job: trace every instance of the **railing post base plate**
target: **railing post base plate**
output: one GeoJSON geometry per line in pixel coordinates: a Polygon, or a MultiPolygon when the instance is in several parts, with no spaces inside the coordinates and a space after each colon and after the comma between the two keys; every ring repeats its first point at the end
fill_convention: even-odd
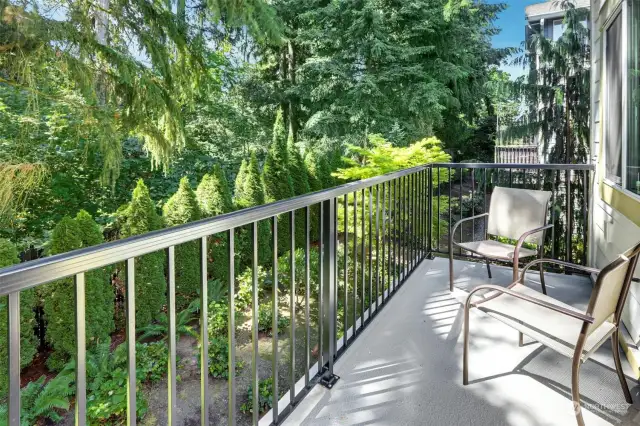
{"type": "Polygon", "coordinates": [[[331,373],[327,370],[328,371],[325,371],[319,382],[322,386],[328,389],[332,389],[341,377],[331,373]]]}
{"type": "Polygon", "coordinates": [[[429,252],[426,256],[426,259],[430,260],[434,260],[436,256],[435,256],[433,252],[429,252]]]}

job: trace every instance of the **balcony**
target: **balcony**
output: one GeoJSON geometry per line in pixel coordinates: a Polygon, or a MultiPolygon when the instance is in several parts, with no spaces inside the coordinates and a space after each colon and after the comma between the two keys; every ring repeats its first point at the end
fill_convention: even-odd
{"type": "MultiPolygon", "coordinates": [[[[6,268],[0,271],[0,296],[8,296],[9,389],[7,400],[9,426],[19,426],[21,418],[20,323],[20,296],[25,290],[66,278],[75,291],[75,338],[77,350],[74,361],[73,406],[65,418],[68,423],[86,424],[91,400],[87,355],[92,348],[86,337],[87,306],[85,275],[96,269],[124,269],[124,352],[126,359],[126,412],[119,421],[132,425],[152,421],[140,413],[137,396],[149,389],[136,375],[140,331],[136,321],[136,259],[160,250],[166,257],[167,368],[149,400],[149,409],[156,424],[475,424],[569,425],[575,421],[570,395],[570,362],[530,341],[520,348],[516,332],[478,314],[471,327],[470,386],[461,386],[461,304],[467,290],[480,284],[510,285],[511,273],[503,267],[494,267],[493,279],[488,280],[483,264],[461,252],[455,252],[456,291],[448,292],[448,265],[444,258],[450,226],[457,220],[487,209],[494,186],[546,189],[553,194],[548,221],[554,225],[544,238],[544,256],[586,265],[590,216],[588,198],[591,166],[511,164],[432,164],[405,170],[282,201],[6,268]],[[199,245],[200,297],[198,314],[192,325],[198,338],[186,339],[178,333],[176,302],[176,249],[185,243],[199,245]],[[208,246],[214,242],[224,241],[229,257],[229,278],[225,285],[226,333],[210,336],[208,246]],[[211,338],[227,345],[225,372],[209,375],[211,338]],[[248,287],[239,289],[237,259],[241,250],[248,250],[248,287]],[[268,332],[260,331],[260,307],[268,306],[272,326],[268,332]],[[273,260],[260,265],[260,253],[269,248],[273,260]],[[195,354],[185,368],[185,347],[189,344],[195,354]],[[237,305],[240,290],[249,301],[244,309],[237,305]],[[277,238],[285,223],[290,239],[277,238]],[[265,223],[268,228],[268,239],[260,231],[265,223]],[[277,272],[286,263],[288,276],[277,272]],[[301,262],[297,263],[296,252],[302,253],[301,262]]],[[[635,424],[637,411],[624,402],[611,359],[611,347],[604,346],[582,369],[582,389],[586,424],[635,424]]],[[[591,288],[590,279],[567,270],[547,271],[549,294],[573,306],[585,308],[591,288]]],[[[460,228],[460,239],[486,233],[485,221],[475,220],[460,228]]],[[[537,270],[526,283],[537,289],[539,277],[537,270]]],[[[630,387],[637,390],[627,365],[630,387]]]]}
{"type": "MultiPolygon", "coordinates": [[[[462,386],[462,328],[463,312],[461,305],[467,290],[489,281],[483,264],[464,261],[455,261],[456,291],[450,294],[447,259],[437,258],[422,262],[389,302],[335,364],[334,371],[341,379],[331,391],[317,385],[285,421],[284,425],[346,425],[369,424],[438,425],[574,425],[575,419],[571,395],[571,360],[525,338],[525,346],[519,347],[518,332],[483,314],[473,314],[471,324],[470,385],[462,386]]],[[[608,342],[581,369],[581,391],[586,425],[637,425],[640,421],[640,411],[625,402],[615,370],[608,342]]],[[[588,277],[549,273],[546,277],[549,294],[575,307],[586,309],[592,286],[588,277]]],[[[493,268],[492,284],[507,285],[511,279],[511,268],[493,268]]],[[[529,274],[528,284],[539,291],[539,274],[529,274]]],[[[635,400],[639,387],[635,381],[627,379],[635,400]]]]}

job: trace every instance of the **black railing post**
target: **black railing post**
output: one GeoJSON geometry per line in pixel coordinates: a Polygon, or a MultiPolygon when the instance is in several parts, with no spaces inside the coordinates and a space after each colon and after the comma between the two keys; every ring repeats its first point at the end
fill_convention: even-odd
{"type": "Polygon", "coordinates": [[[336,294],[335,284],[336,250],[335,242],[337,237],[335,236],[336,230],[334,218],[336,213],[335,202],[335,197],[322,202],[322,220],[323,224],[322,241],[322,251],[321,255],[323,259],[321,299],[323,299],[321,320],[323,324],[321,337],[323,344],[322,362],[327,361],[326,367],[322,377],[321,382],[325,387],[330,388],[334,385],[338,378],[333,373],[334,358],[336,354],[336,306],[335,302],[336,294]]]}
{"type": "Polygon", "coordinates": [[[428,191],[427,208],[426,210],[428,215],[427,232],[427,247],[428,257],[433,260],[432,245],[432,218],[433,214],[432,210],[432,206],[433,180],[432,176],[433,172],[433,167],[429,165],[428,172],[428,176],[427,189],[428,191]]]}

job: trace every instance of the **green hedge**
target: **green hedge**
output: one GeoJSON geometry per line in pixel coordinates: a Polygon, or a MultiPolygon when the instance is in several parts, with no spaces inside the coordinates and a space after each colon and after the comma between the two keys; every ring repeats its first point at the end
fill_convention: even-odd
{"type": "MultiPolygon", "coordinates": [[[[21,291],[20,297],[21,315],[21,367],[24,367],[32,361],[37,351],[37,340],[34,333],[35,319],[34,309],[35,299],[33,290],[21,291]]],[[[8,367],[7,323],[7,296],[0,298],[0,343],[0,385],[0,398],[1,400],[8,390],[8,379],[7,375],[8,367]]],[[[9,241],[5,239],[0,239],[0,269],[20,262],[16,247],[9,241]]]]}

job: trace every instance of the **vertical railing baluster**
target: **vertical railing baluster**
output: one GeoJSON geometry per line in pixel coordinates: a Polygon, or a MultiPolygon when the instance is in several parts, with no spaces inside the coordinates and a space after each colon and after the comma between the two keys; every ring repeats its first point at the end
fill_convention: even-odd
{"type": "MultiPolygon", "coordinates": [[[[251,373],[252,383],[252,400],[253,398],[252,417],[253,425],[257,426],[259,421],[260,404],[259,401],[259,377],[258,372],[259,352],[258,345],[259,341],[258,330],[259,326],[258,322],[259,304],[258,269],[258,223],[257,221],[252,224],[252,287],[252,341],[252,369],[251,373]]],[[[276,394],[273,399],[274,403],[277,404],[278,398],[276,394]]],[[[275,327],[277,330],[277,323],[275,327]]]]}
{"type": "Polygon", "coordinates": [[[20,380],[21,364],[20,360],[21,352],[20,346],[21,342],[20,329],[20,291],[8,294],[8,316],[7,320],[8,334],[8,385],[9,389],[8,406],[8,422],[9,426],[21,426],[21,405],[20,380]]]}
{"type": "MultiPolygon", "coordinates": [[[[278,369],[280,366],[280,357],[278,349],[278,216],[273,216],[271,226],[273,228],[272,235],[273,258],[271,265],[273,286],[271,296],[271,303],[273,310],[273,319],[271,325],[271,334],[273,338],[271,341],[271,349],[273,353],[273,357],[271,360],[271,380],[273,383],[273,405],[272,409],[273,417],[273,423],[277,424],[279,411],[278,402],[280,398],[280,394],[278,390],[278,369]]],[[[307,354],[310,352],[307,348],[307,354]]]]}
{"type": "Polygon", "coordinates": [[[295,389],[295,367],[296,329],[295,307],[296,287],[295,264],[295,211],[289,212],[290,234],[290,295],[289,302],[290,306],[290,363],[289,367],[290,381],[290,403],[293,405],[295,401],[296,394],[295,389]]]}
{"type": "Polygon", "coordinates": [[[366,282],[365,269],[366,265],[365,256],[365,235],[366,229],[365,212],[366,202],[365,195],[365,191],[366,190],[362,189],[361,194],[362,203],[361,204],[361,233],[362,237],[361,242],[361,290],[360,309],[361,327],[363,327],[365,319],[364,317],[365,311],[365,295],[366,291],[365,288],[366,282]]]}
{"type": "Polygon", "coordinates": [[[436,252],[440,252],[440,241],[441,237],[440,232],[440,222],[441,194],[440,169],[438,166],[436,170],[437,176],[437,203],[436,226],[436,252]]]}
{"type": "Polygon", "coordinates": [[[310,346],[310,208],[308,205],[305,209],[305,286],[305,358],[304,356],[305,364],[305,387],[309,386],[310,346]]]}
{"type": "Polygon", "coordinates": [[[589,171],[584,169],[583,174],[583,215],[582,219],[583,227],[583,249],[582,264],[585,265],[587,264],[587,252],[589,237],[589,232],[588,234],[589,226],[589,190],[590,184],[589,171]]]}
{"type": "Polygon", "coordinates": [[[349,219],[348,212],[348,194],[345,194],[343,198],[343,210],[344,222],[343,227],[344,231],[343,240],[343,263],[344,267],[343,272],[344,297],[343,310],[343,347],[346,349],[348,341],[347,333],[348,327],[348,306],[349,302],[348,297],[348,255],[349,251],[348,240],[348,223],[349,219]]]}
{"type": "MultiPolygon", "coordinates": [[[[470,169],[471,175],[471,217],[475,216],[475,169],[471,168],[473,169],[470,169]]],[[[472,219],[472,232],[471,241],[475,241],[475,219],[472,219]]],[[[473,252],[472,255],[473,257],[473,252]]]]}
{"type": "Polygon", "coordinates": [[[375,293],[376,313],[379,308],[379,295],[380,287],[379,289],[380,281],[380,252],[379,248],[380,228],[380,211],[379,207],[380,197],[380,186],[376,184],[376,232],[375,243],[376,251],[375,249],[376,257],[376,282],[375,293]]]}
{"type": "Polygon", "coordinates": [[[357,218],[357,198],[358,194],[355,190],[353,194],[354,198],[353,219],[354,236],[353,247],[353,291],[353,337],[357,336],[356,335],[357,327],[357,311],[358,277],[357,246],[358,235],[357,218]]]}
{"type": "Polygon", "coordinates": [[[324,275],[325,259],[323,255],[324,251],[324,235],[326,224],[323,212],[322,203],[320,203],[319,226],[319,292],[318,296],[319,316],[318,326],[319,334],[318,333],[319,339],[318,345],[319,349],[318,354],[318,364],[320,369],[326,363],[326,359],[322,359],[325,352],[323,336],[325,332],[324,327],[324,322],[321,316],[324,311],[324,299],[323,301],[324,288],[326,284],[326,278],[324,275]]]}
{"type": "Polygon", "coordinates": [[[80,273],[75,275],[76,320],[76,345],[77,349],[76,358],[76,388],[75,423],[77,426],[86,424],[86,334],[85,314],[86,310],[85,283],[85,273],[80,273]]]}
{"type": "MultiPolygon", "coordinates": [[[[487,213],[487,169],[483,167],[483,213],[487,213]]],[[[483,217],[484,240],[488,239],[487,238],[487,234],[488,222],[486,216],[484,219],[483,217]]]]}
{"type": "Polygon", "coordinates": [[[415,226],[415,218],[416,220],[414,209],[414,188],[415,190],[414,181],[416,175],[412,174],[408,176],[409,182],[408,191],[409,213],[409,245],[408,249],[409,272],[413,271],[414,263],[414,248],[415,226]]]}
{"type": "Polygon", "coordinates": [[[393,196],[392,200],[393,204],[393,231],[392,235],[393,241],[393,251],[392,255],[393,267],[393,289],[395,293],[398,283],[398,218],[398,194],[399,178],[395,178],[393,182],[393,196]]]}
{"type": "Polygon", "coordinates": [[[128,372],[127,383],[127,426],[135,426],[137,419],[136,396],[136,343],[135,302],[135,259],[131,258],[126,260],[126,321],[127,357],[128,372]]]}
{"type": "Polygon", "coordinates": [[[201,383],[201,426],[209,426],[209,385],[208,378],[209,360],[208,353],[209,349],[208,334],[208,258],[207,237],[202,237],[200,244],[201,287],[200,292],[200,337],[201,343],[200,347],[201,383]]]}
{"type": "Polygon", "coordinates": [[[386,249],[388,241],[386,234],[386,228],[387,216],[386,212],[387,188],[387,183],[383,181],[382,186],[382,281],[381,285],[382,297],[382,303],[384,306],[385,300],[385,282],[389,282],[385,279],[388,273],[388,268],[384,267],[388,264],[387,260],[388,252],[386,249]]]}
{"type": "Polygon", "coordinates": [[[229,267],[228,279],[228,341],[229,345],[228,360],[228,425],[236,425],[236,352],[235,321],[235,229],[231,227],[228,232],[229,267]]]}
{"type": "Polygon", "coordinates": [[[401,254],[402,276],[402,281],[403,283],[406,277],[407,253],[407,232],[408,228],[407,207],[407,177],[403,176],[401,179],[402,184],[401,199],[402,205],[401,203],[402,233],[401,254]]]}
{"type": "MultiPolygon", "coordinates": [[[[460,176],[459,191],[458,198],[460,214],[460,218],[458,220],[464,219],[463,207],[462,203],[463,197],[462,198],[463,189],[464,169],[460,167],[460,176]]],[[[462,235],[464,224],[463,222],[458,228],[459,230],[459,241],[463,241],[462,239],[462,235]]],[[[463,254],[462,249],[460,246],[459,251],[459,255],[462,256],[463,254]]]]}
{"type": "Polygon", "coordinates": [[[566,192],[566,225],[567,223],[566,249],[567,251],[565,260],[570,263],[575,263],[573,262],[572,243],[573,223],[572,192],[571,183],[571,179],[572,175],[571,170],[565,170],[566,186],[565,184],[566,192]]]}
{"type": "Polygon", "coordinates": [[[168,425],[176,425],[177,400],[176,359],[176,300],[175,265],[175,246],[169,246],[166,251],[167,259],[167,315],[169,324],[168,343],[168,348],[169,352],[167,381],[168,391],[168,425]]]}
{"type": "Polygon", "coordinates": [[[555,237],[555,208],[557,200],[556,193],[556,176],[560,176],[552,171],[551,174],[552,195],[551,200],[551,222],[554,226],[551,229],[551,258],[556,260],[555,253],[556,240],[555,237]]]}
{"type": "MultiPolygon", "coordinates": [[[[452,221],[452,206],[451,208],[452,200],[452,187],[453,183],[452,172],[452,168],[448,166],[448,176],[449,180],[448,191],[448,200],[449,198],[448,207],[448,236],[451,237],[451,234],[453,226],[454,225],[452,221]]],[[[433,181],[430,181],[430,186],[432,182],[433,181]]]]}
{"type": "Polygon", "coordinates": [[[369,235],[368,242],[368,267],[369,295],[368,307],[369,315],[369,322],[372,318],[373,292],[373,273],[372,256],[373,234],[372,224],[373,218],[373,191],[371,185],[368,190],[368,231],[369,235]]]}

